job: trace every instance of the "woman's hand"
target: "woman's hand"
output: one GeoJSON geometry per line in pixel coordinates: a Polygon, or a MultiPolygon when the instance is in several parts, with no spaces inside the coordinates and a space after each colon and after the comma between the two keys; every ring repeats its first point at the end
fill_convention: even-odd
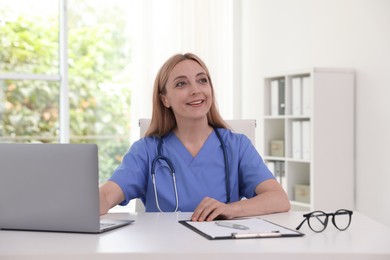
{"type": "Polygon", "coordinates": [[[280,212],[285,212],[290,210],[290,204],[287,195],[278,182],[274,179],[269,179],[257,185],[254,197],[234,202],[228,204],[222,203],[214,199],[207,197],[202,200],[195,210],[191,218],[194,221],[211,221],[217,218],[228,219],[243,217],[255,216],[280,212]]]}
{"type": "Polygon", "coordinates": [[[197,207],[194,212],[191,218],[192,221],[211,221],[217,218],[230,219],[232,215],[231,213],[233,209],[233,205],[223,203],[209,197],[205,197],[197,207]]]}
{"type": "Polygon", "coordinates": [[[110,209],[118,204],[124,200],[125,198],[124,194],[122,190],[119,185],[111,181],[108,181],[102,185],[99,189],[100,207],[100,215],[103,215],[107,213],[109,209],[110,209]]]}

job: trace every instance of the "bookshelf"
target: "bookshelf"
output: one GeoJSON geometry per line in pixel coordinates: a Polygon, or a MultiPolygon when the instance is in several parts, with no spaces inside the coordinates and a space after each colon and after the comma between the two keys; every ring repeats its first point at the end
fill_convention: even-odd
{"type": "Polygon", "coordinates": [[[350,69],[318,68],[313,68],[300,71],[271,75],[264,79],[264,113],[263,117],[264,137],[264,160],[288,194],[293,210],[332,210],[341,208],[354,209],[354,78],[354,71],[350,69]]]}

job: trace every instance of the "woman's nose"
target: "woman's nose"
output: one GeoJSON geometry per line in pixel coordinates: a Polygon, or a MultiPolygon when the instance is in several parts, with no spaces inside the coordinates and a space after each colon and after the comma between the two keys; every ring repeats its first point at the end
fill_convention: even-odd
{"type": "Polygon", "coordinates": [[[201,92],[200,89],[200,88],[196,82],[194,83],[192,83],[191,86],[192,90],[191,88],[191,92],[192,96],[194,94],[199,94],[201,92]]]}

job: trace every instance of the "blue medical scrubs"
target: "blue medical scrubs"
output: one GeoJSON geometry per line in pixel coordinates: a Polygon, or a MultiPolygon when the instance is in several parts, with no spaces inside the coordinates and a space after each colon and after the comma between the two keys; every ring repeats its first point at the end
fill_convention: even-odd
{"type": "MultiPolygon", "coordinates": [[[[210,197],[226,203],[226,186],[224,157],[221,144],[214,130],[210,135],[197,155],[193,157],[172,131],[162,139],[162,155],[166,157],[171,161],[175,171],[178,196],[178,210],[184,212],[192,212],[205,196],[210,197]]],[[[157,155],[157,148],[160,141],[157,137],[145,137],[134,143],[124,157],[123,161],[113,174],[109,180],[118,184],[124,193],[126,199],[119,205],[126,205],[131,199],[140,198],[143,202],[148,212],[158,212],[151,174],[152,162],[157,155]]],[[[226,146],[230,173],[231,202],[238,201],[244,197],[249,198],[255,196],[255,189],[258,184],[268,179],[274,178],[273,174],[269,171],[256,149],[245,135],[234,133],[227,129],[218,128],[226,146]]],[[[176,204],[173,182],[167,163],[163,160],[159,160],[156,165],[155,176],[159,204],[162,211],[174,211],[176,204]]]]}

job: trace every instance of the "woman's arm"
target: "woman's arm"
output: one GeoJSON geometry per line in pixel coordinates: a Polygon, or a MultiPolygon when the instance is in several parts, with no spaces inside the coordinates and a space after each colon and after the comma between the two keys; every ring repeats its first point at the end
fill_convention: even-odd
{"type": "Polygon", "coordinates": [[[211,198],[204,198],[195,210],[192,216],[192,221],[210,221],[218,217],[226,219],[230,219],[240,217],[253,216],[288,211],[290,208],[290,203],[285,192],[278,182],[274,179],[269,179],[258,184],[255,191],[257,195],[249,199],[246,199],[228,204],[223,203],[211,198]]]}
{"type": "Polygon", "coordinates": [[[117,205],[125,199],[123,192],[119,185],[114,182],[110,181],[108,181],[102,185],[99,189],[100,207],[100,215],[103,215],[107,213],[109,209],[117,205]]]}

